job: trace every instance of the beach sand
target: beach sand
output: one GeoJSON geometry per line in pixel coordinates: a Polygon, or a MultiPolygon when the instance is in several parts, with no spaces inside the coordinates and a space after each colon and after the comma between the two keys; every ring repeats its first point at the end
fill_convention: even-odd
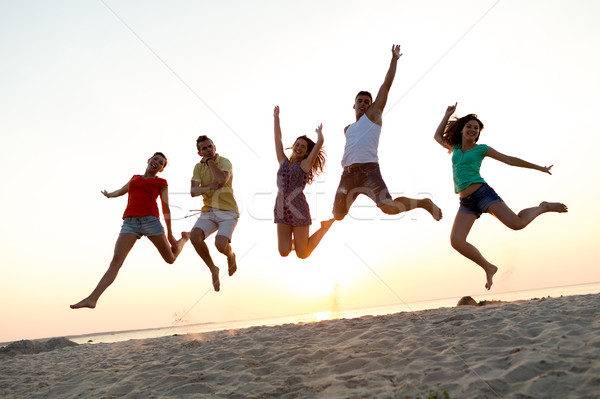
{"type": "Polygon", "coordinates": [[[312,323],[250,328],[104,344],[86,344],[34,354],[0,354],[0,398],[145,398],[175,397],[270,398],[386,398],[425,397],[430,393],[447,391],[451,398],[600,398],[600,294],[594,294],[496,304],[489,306],[465,306],[353,319],[330,320],[312,323]]]}

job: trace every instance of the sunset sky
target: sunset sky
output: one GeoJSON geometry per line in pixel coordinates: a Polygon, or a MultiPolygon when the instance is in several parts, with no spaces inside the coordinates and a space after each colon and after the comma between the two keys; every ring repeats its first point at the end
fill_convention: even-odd
{"type": "MultiPolygon", "coordinates": [[[[540,165],[553,165],[553,176],[485,159],[481,174],[515,212],[544,200],[565,202],[570,213],[542,215],[523,231],[511,231],[488,214],[477,221],[469,238],[499,270],[491,293],[600,281],[600,216],[594,207],[600,195],[600,167],[597,156],[600,74],[600,3],[588,1],[360,1],[139,1],[25,1],[0,3],[0,122],[3,194],[1,208],[0,342],[86,333],[268,317],[486,293],[484,271],[452,249],[448,238],[459,200],[453,189],[450,155],[432,139],[447,106],[458,101],[457,114],[476,113],[485,124],[480,143],[540,165]],[[314,220],[311,232],[329,216],[340,175],[344,140],[343,128],[354,121],[353,99],[360,89],[376,93],[387,71],[393,43],[401,44],[402,55],[385,111],[379,153],[382,175],[393,195],[432,198],[444,211],[443,221],[436,222],[421,209],[393,217],[384,215],[365,197],[359,199],[346,219],[335,223],[309,260],[279,257],[273,214],[278,166],[273,145],[273,106],[280,105],[284,145],[289,146],[303,133],[316,138],[314,128],[322,122],[327,154],[326,171],[306,191],[314,220]],[[127,198],[106,199],[100,191],[119,189],[134,174],[144,173],[147,159],[157,150],[166,153],[170,164],[160,176],[168,180],[175,232],[189,231],[196,220],[188,212],[203,205],[188,194],[193,167],[199,161],[194,142],[201,133],[212,138],[219,153],[233,162],[233,186],[242,215],[231,242],[238,259],[238,272],[232,277],[222,276],[220,293],[213,292],[208,269],[189,244],[175,264],[167,265],[146,237],[135,245],[114,284],[101,296],[96,309],[70,310],[69,305],[87,296],[107,269],[120,228],[127,198]]],[[[207,241],[216,264],[225,272],[226,258],[215,250],[213,234],[207,241]]]]}

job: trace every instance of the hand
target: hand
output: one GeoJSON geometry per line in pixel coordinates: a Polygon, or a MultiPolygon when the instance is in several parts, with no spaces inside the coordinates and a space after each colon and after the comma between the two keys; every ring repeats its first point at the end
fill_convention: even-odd
{"type": "Polygon", "coordinates": [[[398,60],[400,57],[404,54],[400,53],[400,45],[393,45],[392,48],[392,59],[398,60]]]}
{"type": "Polygon", "coordinates": [[[319,124],[317,128],[315,130],[316,134],[317,132],[318,138],[322,140],[323,138],[322,128],[322,124],[319,124]]]}
{"type": "Polygon", "coordinates": [[[174,252],[176,250],[178,245],[177,241],[173,235],[172,233],[168,233],[168,240],[174,252]]]}
{"type": "Polygon", "coordinates": [[[274,118],[279,118],[279,114],[280,110],[279,106],[275,106],[274,111],[274,118]]]}
{"type": "Polygon", "coordinates": [[[540,171],[552,175],[551,171],[550,171],[553,166],[554,165],[552,165],[548,166],[540,167],[540,171]]]}
{"type": "Polygon", "coordinates": [[[106,198],[110,198],[109,193],[105,190],[101,191],[101,192],[106,198]]]}
{"type": "Polygon", "coordinates": [[[214,162],[214,158],[211,156],[205,156],[201,159],[201,163],[206,163],[210,160],[213,160],[214,162]]]}
{"type": "Polygon", "coordinates": [[[445,116],[448,118],[453,114],[455,113],[457,106],[457,102],[453,105],[448,106],[446,111],[445,116]]]}

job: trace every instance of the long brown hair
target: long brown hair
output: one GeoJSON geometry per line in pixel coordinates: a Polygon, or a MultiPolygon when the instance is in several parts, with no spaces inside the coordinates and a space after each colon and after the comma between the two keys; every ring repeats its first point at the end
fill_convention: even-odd
{"type": "MultiPolygon", "coordinates": [[[[326,160],[326,153],[322,146],[315,159],[315,160],[308,173],[309,174],[307,183],[310,184],[313,182],[314,178],[323,172],[325,166],[326,160]]],[[[309,138],[305,135],[304,135],[297,138],[295,142],[301,139],[307,141],[307,151],[306,156],[302,159],[305,159],[311,152],[316,144],[316,143],[309,138]]]]}
{"type": "Polygon", "coordinates": [[[453,147],[462,143],[462,135],[461,133],[464,127],[469,121],[474,120],[479,124],[480,129],[480,133],[474,141],[477,142],[484,127],[483,123],[479,120],[476,114],[469,114],[460,118],[456,117],[448,122],[442,135],[442,142],[452,147],[453,147]]]}

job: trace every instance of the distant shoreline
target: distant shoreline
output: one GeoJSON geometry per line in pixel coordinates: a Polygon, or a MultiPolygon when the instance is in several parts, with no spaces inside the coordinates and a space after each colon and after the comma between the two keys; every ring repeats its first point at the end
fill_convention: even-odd
{"type": "MultiPolygon", "coordinates": [[[[27,339],[33,341],[46,341],[52,338],[66,338],[79,344],[86,343],[109,343],[135,339],[157,338],[177,334],[186,334],[192,332],[201,333],[258,326],[269,326],[292,323],[317,321],[321,320],[313,313],[272,317],[236,320],[222,322],[212,321],[175,326],[154,327],[135,329],[67,335],[60,337],[52,337],[27,339]]],[[[493,300],[499,300],[503,302],[511,302],[549,296],[554,297],[586,294],[593,293],[600,293],[600,282],[581,284],[503,292],[499,293],[487,293],[483,295],[472,295],[476,301],[493,300]]],[[[358,317],[366,315],[383,315],[401,312],[407,312],[455,306],[461,297],[449,297],[413,302],[404,305],[400,304],[377,305],[355,309],[350,309],[331,312],[333,319],[358,317]]],[[[0,348],[17,341],[0,342],[0,348]]]]}

